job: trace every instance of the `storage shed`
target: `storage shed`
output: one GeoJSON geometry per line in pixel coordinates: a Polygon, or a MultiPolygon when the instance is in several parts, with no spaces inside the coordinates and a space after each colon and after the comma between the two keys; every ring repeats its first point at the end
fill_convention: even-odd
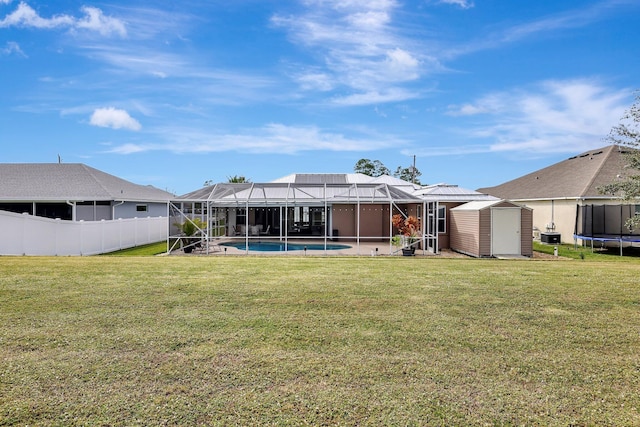
{"type": "Polygon", "coordinates": [[[451,237],[450,246],[452,250],[476,257],[525,256],[529,257],[533,256],[532,231],[532,209],[517,204],[506,200],[496,200],[492,201],[474,201],[451,209],[451,237]]]}

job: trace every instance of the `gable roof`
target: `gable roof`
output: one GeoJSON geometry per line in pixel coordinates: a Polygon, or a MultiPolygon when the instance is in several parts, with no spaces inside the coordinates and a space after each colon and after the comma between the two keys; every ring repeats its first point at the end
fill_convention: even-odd
{"type": "MultiPolygon", "coordinates": [[[[479,192],[490,194],[499,198],[517,200],[551,199],[568,198],[616,198],[599,193],[598,188],[624,176],[629,175],[629,171],[624,167],[627,163],[623,155],[631,149],[615,145],[588,151],[547,167],[494,187],[479,188],[479,192]]],[[[640,173],[640,171],[636,171],[632,173],[640,173]]]]}
{"type": "Polygon", "coordinates": [[[174,196],[170,193],[150,186],[138,185],[82,164],[52,163],[32,163],[22,164],[0,164],[0,200],[9,201],[112,201],[147,201],[166,202],[174,196]]]}

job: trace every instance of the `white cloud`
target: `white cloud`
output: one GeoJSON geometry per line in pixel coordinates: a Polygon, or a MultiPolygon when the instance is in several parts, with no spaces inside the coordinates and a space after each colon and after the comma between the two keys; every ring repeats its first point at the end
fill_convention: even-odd
{"type": "Polygon", "coordinates": [[[603,140],[613,126],[618,123],[627,105],[630,91],[609,89],[592,80],[547,81],[528,89],[496,93],[484,97],[474,102],[465,104],[459,107],[450,107],[450,115],[472,117],[482,113],[485,125],[475,126],[469,136],[491,141],[491,151],[513,151],[543,153],[554,152],[578,152],[605,144],[603,140]]]}
{"type": "Polygon", "coordinates": [[[333,89],[334,87],[333,79],[327,73],[310,71],[306,73],[296,76],[296,79],[302,90],[308,90],[329,91],[333,89]]]}
{"type": "Polygon", "coordinates": [[[21,2],[15,11],[5,16],[5,18],[0,21],[0,27],[20,26],[25,27],[31,27],[45,29],[49,29],[64,26],[72,26],[74,22],[73,18],[67,15],[58,15],[48,19],[40,17],[35,10],[25,3],[21,2]]]}
{"type": "Polygon", "coordinates": [[[414,92],[402,88],[408,83],[419,79],[428,72],[442,69],[438,61],[424,55],[417,42],[400,35],[406,30],[394,25],[394,12],[401,6],[398,2],[390,0],[369,1],[361,0],[309,0],[304,3],[307,7],[304,13],[293,16],[272,16],[272,23],[286,30],[293,42],[302,45],[315,55],[318,62],[310,75],[295,76],[302,90],[336,91],[344,89],[354,94],[347,98],[357,100],[351,105],[373,102],[394,102],[414,98],[414,92]],[[409,97],[399,98],[400,93],[409,97]]]}
{"type": "Polygon", "coordinates": [[[420,93],[413,91],[406,90],[398,88],[392,88],[383,92],[374,91],[364,92],[349,95],[336,97],[332,99],[332,104],[343,106],[353,106],[379,104],[391,102],[398,102],[418,98],[420,93]]]}
{"type": "Polygon", "coordinates": [[[18,43],[14,42],[7,42],[4,48],[0,48],[0,54],[5,55],[17,54],[18,55],[23,57],[27,57],[27,55],[23,52],[18,43]]]}
{"type": "MultiPolygon", "coordinates": [[[[443,55],[448,58],[452,58],[478,51],[498,48],[502,46],[537,37],[541,35],[548,37],[568,29],[581,28],[606,18],[612,9],[618,6],[629,4],[636,5],[637,0],[612,0],[596,2],[587,6],[571,9],[507,27],[487,34],[481,38],[471,41],[467,44],[448,49],[443,55]]],[[[458,0],[449,0],[453,2],[458,0]]]]}
{"type": "Polygon", "coordinates": [[[122,37],[125,37],[127,33],[123,22],[115,18],[104,15],[100,9],[93,7],[84,6],[80,9],[86,14],[84,18],[77,20],[75,26],[78,28],[91,30],[99,33],[104,36],[107,36],[111,34],[116,34],[122,37]]]}
{"type": "Polygon", "coordinates": [[[441,3],[456,5],[464,9],[468,9],[474,7],[474,5],[473,1],[467,0],[440,0],[440,4],[441,3]]]}
{"type": "Polygon", "coordinates": [[[123,37],[126,36],[126,29],[123,22],[115,18],[105,16],[100,9],[86,6],[81,9],[86,15],[79,19],[69,15],[63,14],[58,15],[48,18],[43,18],[34,9],[24,2],[21,2],[15,10],[0,21],[0,27],[13,27],[11,26],[43,29],[68,28],[73,31],[82,30],[88,30],[97,32],[103,35],[107,35],[116,34],[123,37]]]}
{"type": "Polygon", "coordinates": [[[90,119],[90,124],[96,126],[103,127],[107,127],[115,129],[127,129],[137,131],[141,129],[140,123],[129,115],[127,111],[110,107],[108,108],[99,108],[94,111],[90,119]]]}
{"type": "Polygon", "coordinates": [[[355,136],[348,136],[341,133],[324,131],[316,126],[289,126],[278,123],[270,123],[261,128],[233,134],[216,134],[212,132],[197,132],[190,129],[174,128],[167,128],[159,130],[159,137],[172,139],[171,142],[163,144],[124,144],[113,148],[108,152],[120,154],[128,154],[146,151],[167,151],[179,153],[202,153],[235,151],[245,153],[266,153],[293,154],[310,151],[348,151],[361,152],[405,145],[405,142],[387,135],[377,135],[363,132],[355,136]]]}

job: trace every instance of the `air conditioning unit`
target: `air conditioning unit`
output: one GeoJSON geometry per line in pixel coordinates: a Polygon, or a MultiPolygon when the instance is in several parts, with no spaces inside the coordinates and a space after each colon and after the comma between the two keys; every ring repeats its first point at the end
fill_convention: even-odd
{"type": "Polygon", "coordinates": [[[542,243],[553,244],[559,244],[561,241],[561,234],[559,233],[541,233],[540,235],[541,241],[542,243]]]}

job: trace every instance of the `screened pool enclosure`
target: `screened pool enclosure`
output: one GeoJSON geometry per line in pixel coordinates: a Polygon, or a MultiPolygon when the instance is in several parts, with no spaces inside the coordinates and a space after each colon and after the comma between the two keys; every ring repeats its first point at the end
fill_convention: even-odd
{"type": "Polygon", "coordinates": [[[170,202],[169,207],[169,230],[168,251],[195,248],[204,253],[219,251],[221,243],[244,242],[248,253],[251,242],[271,241],[284,243],[285,252],[288,244],[307,242],[326,247],[332,244],[348,242],[359,251],[361,243],[380,242],[384,249],[388,244],[388,254],[399,250],[394,244],[393,215],[414,216],[420,220],[420,231],[412,245],[422,251],[437,252],[437,221],[438,203],[425,201],[395,186],[383,183],[307,183],[273,182],[269,183],[220,183],[197,190],[170,202]],[[184,233],[184,223],[191,223],[195,230],[191,236],[184,233]]]}

